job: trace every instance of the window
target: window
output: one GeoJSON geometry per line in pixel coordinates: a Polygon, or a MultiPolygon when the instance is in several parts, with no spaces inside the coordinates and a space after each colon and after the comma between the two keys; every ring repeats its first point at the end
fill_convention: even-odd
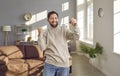
{"type": "Polygon", "coordinates": [[[93,41],[93,0],[77,0],[77,16],[78,24],[80,28],[80,40],[87,42],[90,42],[92,45],[93,41]]]}
{"type": "Polygon", "coordinates": [[[116,53],[120,54],[120,46],[119,48],[120,42],[120,22],[119,24],[120,16],[120,0],[114,0],[114,49],[113,49],[115,53],[116,53]]]}
{"type": "MultiPolygon", "coordinates": [[[[60,25],[64,26],[68,28],[69,28],[69,15],[65,16],[64,16],[61,21],[61,24],[60,25]]],[[[69,2],[64,2],[66,3],[62,3],[62,9],[61,10],[63,13],[69,10],[69,5],[70,7],[69,2]]]]}

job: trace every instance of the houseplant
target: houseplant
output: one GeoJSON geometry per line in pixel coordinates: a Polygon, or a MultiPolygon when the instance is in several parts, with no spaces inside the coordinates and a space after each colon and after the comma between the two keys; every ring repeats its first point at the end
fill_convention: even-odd
{"type": "Polygon", "coordinates": [[[28,34],[28,29],[26,28],[22,28],[21,30],[23,33],[24,34],[28,34]]]}
{"type": "Polygon", "coordinates": [[[27,32],[27,29],[26,28],[22,28],[21,31],[23,32],[27,32]]]}
{"type": "Polygon", "coordinates": [[[95,46],[96,47],[91,47],[85,44],[81,43],[80,44],[80,48],[83,53],[87,53],[88,54],[90,58],[97,58],[95,57],[99,54],[102,54],[103,51],[103,47],[97,42],[95,46]]]}

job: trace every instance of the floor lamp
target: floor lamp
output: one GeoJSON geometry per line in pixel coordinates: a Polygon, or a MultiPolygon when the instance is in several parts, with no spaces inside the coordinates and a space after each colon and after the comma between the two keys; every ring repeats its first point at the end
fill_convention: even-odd
{"type": "Polygon", "coordinates": [[[8,34],[11,30],[11,26],[9,25],[5,25],[4,27],[3,25],[3,29],[2,29],[4,33],[5,31],[5,37],[4,35],[5,39],[4,41],[6,42],[3,44],[8,45],[9,35],[8,34]]]}

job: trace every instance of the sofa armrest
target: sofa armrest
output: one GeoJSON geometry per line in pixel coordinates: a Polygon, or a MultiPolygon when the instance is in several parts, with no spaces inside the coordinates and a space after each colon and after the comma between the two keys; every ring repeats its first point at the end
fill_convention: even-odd
{"type": "Polygon", "coordinates": [[[8,57],[7,57],[3,55],[1,55],[0,58],[0,65],[7,64],[9,61],[8,57]]]}

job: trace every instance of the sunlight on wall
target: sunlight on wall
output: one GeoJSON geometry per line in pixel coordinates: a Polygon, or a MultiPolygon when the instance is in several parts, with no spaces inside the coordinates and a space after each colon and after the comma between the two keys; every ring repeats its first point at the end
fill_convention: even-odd
{"type": "Polygon", "coordinates": [[[69,10],[69,2],[65,2],[67,3],[63,3],[62,6],[62,12],[67,11],[65,10],[69,10]]]}
{"type": "Polygon", "coordinates": [[[69,16],[65,16],[67,17],[62,18],[61,22],[61,26],[63,26],[69,29],[69,16]]]}
{"type": "Polygon", "coordinates": [[[25,40],[26,42],[29,36],[30,38],[30,35],[25,35],[25,40]]]}
{"type": "MultiPolygon", "coordinates": [[[[67,27],[68,29],[69,21],[69,16],[65,16],[67,17],[63,17],[61,20],[61,21],[60,25],[63,26],[67,27]]],[[[68,10],[69,10],[69,2],[66,2],[62,4],[62,11],[63,13],[68,10]]]]}
{"type": "Polygon", "coordinates": [[[43,28],[41,29],[46,30],[47,29],[47,25],[45,25],[41,27],[43,28]]]}
{"type": "MultiPolygon", "coordinates": [[[[33,29],[31,33],[33,34],[31,36],[33,41],[37,41],[38,39],[38,30],[36,28],[34,31],[33,29]]],[[[43,25],[45,26],[41,26],[44,32],[47,28],[47,25],[43,25]]]]}
{"type": "Polygon", "coordinates": [[[31,20],[26,22],[25,24],[28,25],[34,24],[34,23],[38,22],[47,18],[47,10],[44,11],[39,13],[38,13],[34,15],[33,15],[31,20]]]}
{"type": "MultiPolygon", "coordinates": [[[[26,22],[25,24],[28,25],[32,25],[38,22],[47,18],[47,10],[43,11],[39,13],[33,15],[31,20],[26,22]]],[[[37,29],[31,31],[31,36],[33,41],[37,41],[38,37],[38,33],[37,29]]],[[[44,27],[43,25],[43,31],[47,26],[46,24],[44,27]]],[[[25,37],[26,38],[28,38],[27,34],[25,37]]]]}
{"type": "Polygon", "coordinates": [[[31,36],[33,41],[37,41],[38,39],[38,33],[37,29],[33,30],[32,29],[31,36]]]}
{"type": "MultiPolygon", "coordinates": [[[[31,20],[26,22],[26,25],[31,25],[42,20],[47,18],[47,10],[45,10],[45,11],[38,13],[34,15],[33,15],[31,20]]],[[[32,40],[37,41],[38,37],[37,38],[38,33],[37,29],[33,30],[32,30],[31,34],[32,40]]],[[[69,20],[69,16],[65,16],[67,17],[62,18],[61,23],[61,25],[65,24],[68,28],[69,20]]],[[[69,9],[69,2],[65,2],[67,3],[62,4],[62,10],[65,11],[69,9]]],[[[45,30],[47,29],[47,25],[45,25],[42,27],[44,31],[45,30]]],[[[26,35],[26,37],[27,37],[27,36],[26,35]]]]}
{"type": "Polygon", "coordinates": [[[47,18],[47,10],[44,11],[40,13],[36,14],[37,16],[36,22],[37,20],[37,22],[47,18]]]}
{"type": "Polygon", "coordinates": [[[63,24],[68,25],[69,23],[69,16],[65,16],[67,17],[62,18],[61,22],[61,26],[63,24]]]}
{"type": "Polygon", "coordinates": [[[84,2],[84,0],[77,0],[77,6],[83,4],[84,2]]]}

